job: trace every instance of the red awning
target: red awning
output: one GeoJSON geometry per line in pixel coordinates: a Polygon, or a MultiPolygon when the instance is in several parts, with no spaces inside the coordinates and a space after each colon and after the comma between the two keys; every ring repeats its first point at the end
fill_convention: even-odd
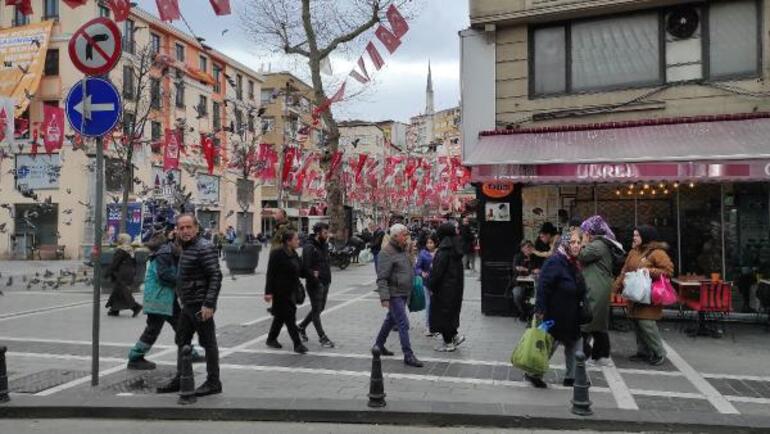
{"type": "Polygon", "coordinates": [[[609,163],[614,164],[623,163],[765,159],[770,158],[770,113],[751,113],[745,114],[637,121],[545,128],[499,131],[482,133],[478,144],[466,151],[464,165],[469,166],[478,166],[609,163]]]}

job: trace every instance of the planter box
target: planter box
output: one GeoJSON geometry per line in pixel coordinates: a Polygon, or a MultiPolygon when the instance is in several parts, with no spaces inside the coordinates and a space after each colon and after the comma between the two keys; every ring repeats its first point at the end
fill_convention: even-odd
{"type": "Polygon", "coordinates": [[[223,246],[223,252],[226,264],[228,269],[231,274],[254,274],[258,263],[262,246],[258,244],[227,244],[223,246]]]}
{"type": "MultiPolygon", "coordinates": [[[[112,261],[115,249],[113,248],[103,248],[101,255],[99,259],[102,267],[101,290],[101,294],[108,294],[112,291],[113,285],[112,280],[107,278],[106,271],[109,267],[112,261]]],[[[145,249],[138,249],[134,251],[137,264],[134,280],[134,287],[132,292],[138,292],[140,285],[144,283],[146,270],[147,260],[149,256],[149,251],[145,249]]]]}

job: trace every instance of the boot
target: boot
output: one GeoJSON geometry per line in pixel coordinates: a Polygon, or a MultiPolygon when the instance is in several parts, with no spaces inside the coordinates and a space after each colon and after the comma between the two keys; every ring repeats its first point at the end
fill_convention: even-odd
{"type": "Polygon", "coordinates": [[[306,330],[305,328],[298,325],[298,332],[302,342],[308,342],[309,340],[308,336],[307,335],[306,330]]]}
{"type": "Polygon", "coordinates": [[[161,386],[156,389],[156,393],[162,394],[169,393],[174,393],[179,392],[180,388],[180,379],[177,375],[167,383],[165,385],[161,386]]]}
{"type": "Polygon", "coordinates": [[[415,368],[420,368],[424,366],[424,364],[415,357],[417,356],[412,355],[410,356],[409,356],[404,359],[404,363],[408,366],[417,367],[415,368]]]}
{"type": "Polygon", "coordinates": [[[135,317],[139,315],[142,311],[143,307],[142,305],[137,303],[131,310],[133,311],[132,317],[135,317]]]}
{"type": "Polygon", "coordinates": [[[143,357],[133,360],[128,362],[127,368],[133,370],[151,370],[156,369],[156,364],[152,362],[148,361],[143,357]]]}
{"type": "Polygon", "coordinates": [[[216,394],[222,393],[222,386],[221,381],[217,380],[213,380],[207,379],[204,383],[195,390],[195,395],[199,397],[216,394]]]}
{"type": "Polygon", "coordinates": [[[308,352],[308,348],[304,345],[302,343],[298,343],[294,345],[294,352],[300,354],[305,354],[308,352]]]}
{"type": "Polygon", "coordinates": [[[329,339],[328,337],[324,336],[324,337],[320,339],[320,343],[323,348],[334,348],[335,346],[334,342],[329,339]]]}

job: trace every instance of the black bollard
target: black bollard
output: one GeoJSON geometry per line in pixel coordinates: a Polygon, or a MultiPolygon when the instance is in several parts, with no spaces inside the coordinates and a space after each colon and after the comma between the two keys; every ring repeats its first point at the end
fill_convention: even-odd
{"type": "Polygon", "coordinates": [[[178,404],[185,405],[195,403],[197,400],[195,393],[195,384],[192,366],[192,349],[190,345],[187,345],[182,348],[181,365],[179,374],[180,378],[180,388],[178,404]]]}
{"type": "Polygon", "coordinates": [[[5,346],[0,346],[0,402],[6,402],[10,401],[8,386],[8,382],[6,366],[6,358],[5,356],[7,349],[5,346]]]}
{"type": "Polygon", "coordinates": [[[368,406],[372,408],[381,408],[386,406],[382,369],[381,358],[381,351],[379,347],[376,346],[372,348],[373,359],[372,360],[372,367],[370,379],[370,388],[368,406]]]}
{"type": "Polygon", "coordinates": [[[571,413],[582,416],[588,416],[593,415],[593,411],[590,409],[592,404],[589,397],[589,390],[590,384],[588,381],[585,363],[586,357],[584,353],[579,351],[575,354],[576,361],[575,376],[575,380],[573,388],[573,397],[571,401],[572,404],[571,413]]]}

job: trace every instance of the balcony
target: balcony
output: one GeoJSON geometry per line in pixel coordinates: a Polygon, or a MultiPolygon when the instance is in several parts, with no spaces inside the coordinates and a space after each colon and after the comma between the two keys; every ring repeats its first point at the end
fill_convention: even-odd
{"type": "Polygon", "coordinates": [[[470,12],[471,24],[475,26],[494,23],[509,24],[547,20],[565,19],[591,15],[646,8],[675,3],[671,0],[470,0],[470,12]]]}

